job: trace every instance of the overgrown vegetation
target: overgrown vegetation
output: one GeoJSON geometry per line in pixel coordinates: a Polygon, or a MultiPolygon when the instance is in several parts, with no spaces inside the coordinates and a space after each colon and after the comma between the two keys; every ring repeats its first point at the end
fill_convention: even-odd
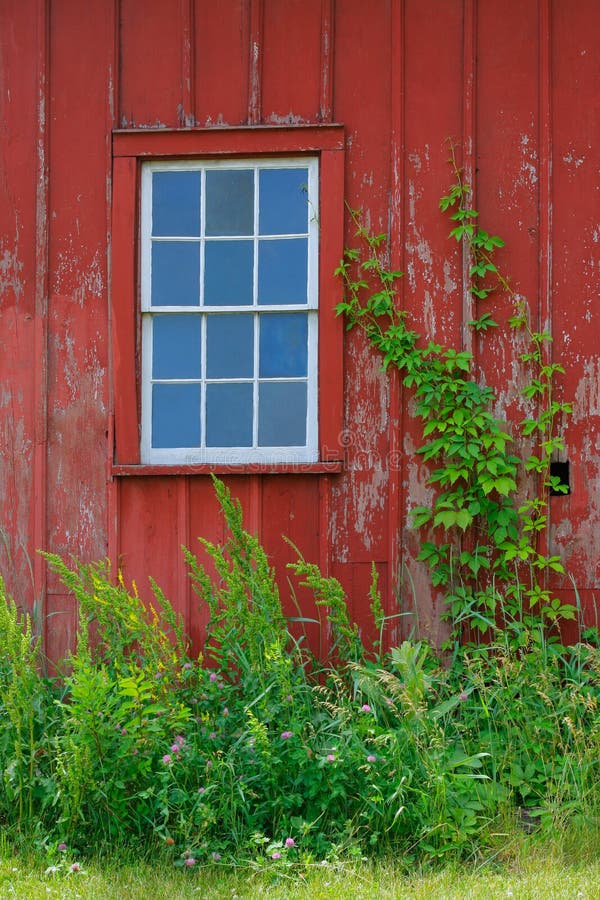
{"type": "Polygon", "coordinates": [[[585,644],[553,651],[541,640],[522,653],[507,645],[487,654],[466,649],[448,671],[425,642],[406,641],[389,652],[366,650],[348,619],[340,585],[302,560],[292,567],[328,609],[336,647],[336,669],[319,664],[291,634],[282,611],[274,576],[259,542],[243,529],[241,508],[217,479],[214,483],[230,533],[224,548],[203,542],[219,573],[216,585],[191,553],[186,553],[196,591],[210,609],[211,620],[204,658],[192,658],[174,611],[155,585],[156,603],[149,609],[102,565],[80,565],[74,571],[55,555],[47,560],[80,602],[78,642],[63,679],[42,679],[38,673],[38,649],[28,621],[2,593],[0,691],[2,792],[0,814],[6,833],[38,842],[56,865],[72,866],[73,854],[128,844],[162,854],[186,869],[214,861],[242,861],[254,868],[287,871],[321,861],[401,852],[405,861],[496,853],[505,836],[519,827],[548,829],[568,819],[586,827],[595,821],[599,801],[596,769],[599,747],[600,654],[585,644]]]}
{"type": "MultiPolygon", "coordinates": [[[[425,441],[420,451],[438,491],[431,506],[414,510],[414,525],[424,531],[421,558],[430,563],[434,585],[445,592],[454,637],[443,663],[426,640],[410,639],[388,650],[382,636],[386,623],[375,574],[369,600],[379,641],[367,648],[349,617],[343,587],[300,556],[289,568],[326,611],[333,646],[330,661],[318,660],[292,632],[281,605],[276,577],[257,538],[244,530],[241,507],[217,478],[213,482],[229,531],[224,547],[200,540],[217,576],[213,579],[190,550],[184,551],[195,591],[211,615],[203,656],[196,658],[169,601],[152,581],[154,600],[149,606],[103,563],[69,566],[57,556],[47,555],[48,563],[79,602],[77,643],[60,677],[42,678],[41,650],[30,623],[0,586],[0,820],[10,841],[33,844],[46,855],[50,874],[77,874],[82,869],[76,855],[131,846],[187,869],[232,862],[282,879],[320,864],[335,867],[348,858],[395,856],[406,864],[431,860],[484,859],[503,855],[516,833],[555,834],[568,826],[581,834],[597,834],[600,799],[597,767],[600,744],[600,650],[592,642],[563,647],[556,623],[576,611],[552,597],[546,575],[563,571],[559,559],[545,553],[539,539],[547,524],[548,491],[561,488],[550,475],[550,459],[562,446],[556,423],[570,408],[555,399],[553,384],[560,367],[545,360],[549,335],[531,330],[527,310],[496,266],[492,255],[503,242],[475,225],[477,215],[468,202],[469,192],[452,157],[456,181],[441,203],[454,219],[453,237],[470,242],[472,294],[483,302],[495,287],[509,291],[516,305],[511,325],[522,330],[530,345],[520,359],[532,374],[524,395],[530,409],[520,428],[525,438],[538,441],[524,467],[534,478],[525,497],[518,458],[509,452],[509,426],[494,415],[492,390],[477,381],[469,352],[423,343],[395,304],[397,272],[385,267],[385,235],[371,236],[353,211],[359,240],[366,251],[349,248],[339,270],[348,291],[340,310],[383,354],[384,366],[396,366],[415,397],[425,441]]],[[[484,311],[471,324],[480,333],[495,327],[491,314],[484,311]]]]}
{"type": "MultiPolygon", "coordinates": [[[[576,617],[576,609],[551,593],[548,576],[565,573],[560,558],[545,551],[541,538],[547,528],[549,493],[569,490],[557,476],[551,474],[551,461],[565,449],[560,424],[571,411],[571,404],[555,399],[555,378],[565,370],[549,358],[550,333],[533,329],[529,307],[501,272],[493,258],[505,241],[477,225],[479,213],[471,206],[471,187],[464,183],[452,144],[449,161],[455,180],[440,202],[441,211],[448,212],[453,225],[449,236],[466,243],[470,259],[469,289],[476,307],[498,291],[506,292],[514,305],[509,327],[521,333],[525,349],[518,355],[525,384],[522,394],[527,414],[519,426],[521,453],[528,440],[533,446],[524,464],[509,448],[514,440],[508,422],[495,416],[496,396],[475,368],[472,352],[425,341],[411,327],[407,313],[396,306],[396,284],[402,273],[387,266],[387,234],[372,235],[362,222],[360,212],[350,209],[359,246],[347,249],[336,273],[344,280],[345,297],[336,310],[346,318],[348,330],[358,326],[381,354],[384,369],[398,368],[404,385],[413,395],[424,442],[417,451],[429,468],[428,484],[435,488],[433,503],[412,509],[413,525],[423,534],[419,558],[430,566],[433,586],[444,592],[455,648],[482,635],[515,646],[528,647],[532,641],[558,641],[557,621],[576,617]]],[[[481,336],[499,326],[488,309],[481,309],[468,325],[481,336]]]]}

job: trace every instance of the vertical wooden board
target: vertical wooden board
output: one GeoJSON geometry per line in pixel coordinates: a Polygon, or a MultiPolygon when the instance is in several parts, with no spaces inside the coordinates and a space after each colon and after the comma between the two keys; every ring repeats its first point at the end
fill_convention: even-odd
{"type": "MultiPolygon", "coordinates": [[[[495,254],[494,259],[515,290],[529,303],[533,324],[538,321],[540,206],[547,201],[540,191],[540,81],[538,9],[536,3],[525,7],[519,0],[510,0],[499,7],[480,3],[477,13],[476,127],[475,150],[477,165],[474,205],[480,212],[478,225],[491,233],[500,235],[506,242],[506,247],[495,254]]],[[[518,356],[526,349],[525,337],[508,329],[507,320],[514,312],[514,303],[506,293],[497,291],[486,301],[473,301],[474,318],[488,311],[501,327],[481,337],[477,349],[477,365],[485,374],[486,382],[495,388],[501,414],[513,407],[513,419],[520,420],[527,414],[520,392],[529,378],[518,356]]]]}
{"type": "MultiPolygon", "coordinates": [[[[568,497],[551,499],[554,546],[566,559],[567,569],[580,589],[598,587],[600,576],[600,464],[598,460],[600,441],[600,368],[598,361],[600,270],[600,117],[598,112],[597,91],[600,80],[600,7],[590,0],[568,6],[558,3],[552,4],[552,45],[553,173],[552,314],[554,338],[553,358],[565,367],[560,396],[574,401],[573,413],[566,426],[567,457],[570,463],[571,493],[568,497]]],[[[590,624],[594,624],[594,609],[589,607],[590,624]]]]}
{"type": "Polygon", "coordinates": [[[44,645],[44,651],[49,660],[61,670],[60,662],[66,658],[76,645],[76,639],[78,619],[77,603],[72,594],[66,592],[63,585],[58,585],[48,594],[45,610],[46,620],[46,633],[44,645]]]}
{"type": "MultiPolygon", "coordinates": [[[[84,559],[104,557],[106,550],[106,477],[108,330],[107,297],[107,203],[110,167],[110,109],[113,48],[112,9],[99,1],[86,7],[61,0],[52,5],[50,48],[52,67],[50,75],[51,108],[50,113],[50,193],[52,200],[49,249],[50,291],[48,322],[49,335],[48,462],[48,548],[63,555],[73,554],[84,559]]],[[[49,591],[56,590],[54,579],[49,580],[49,591]]]]}
{"type": "MultiPolygon", "coordinates": [[[[297,561],[298,555],[288,541],[295,545],[302,556],[307,562],[319,564],[319,550],[320,532],[319,509],[320,502],[318,476],[277,476],[265,477],[262,482],[261,499],[261,522],[260,539],[275,570],[284,613],[291,617],[303,617],[319,620],[325,618],[315,605],[313,593],[300,585],[300,580],[287,567],[287,563],[297,561]]],[[[324,646],[324,630],[313,623],[297,623],[291,625],[292,632],[297,638],[307,642],[315,651],[324,646]]]]}
{"type": "MultiPolygon", "coordinates": [[[[507,245],[494,255],[494,262],[528,306],[534,330],[543,319],[548,301],[548,284],[542,275],[547,257],[547,220],[549,197],[546,162],[548,116],[543,104],[539,9],[537,3],[525,7],[516,0],[511,0],[500,10],[484,3],[477,6],[476,129],[474,148],[477,170],[473,205],[479,212],[478,226],[504,239],[507,245]]],[[[536,451],[534,439],[521,436],[518,425],[524,418],[538,415],[535,401],[524,400],[522,392],[535,373],[520,357],[531,348],[525,330],[510,328],[508,321],[515,313],[515,302],[506,291],[496,290],[486,301],[472,299],[472,315],[475,319],[487,311],[500,326],[474,338],[475,364],[481,379],[495,390],[495,414],[507,420],[515,440],[508,449],[523,461],[519,471],[520,503],[536,494],[538,477],[525,471],[524,460],[536,451]]],[[[537,546],[543,553],[545,537],[540,535],[537,546]]]]}
{"type": "MultiPolygon", "coordinates": [[[[213,580],[217,583],[215,570],[211,560],[198,540],[202,538],[221,546],[225,538],[225,530],[224,519],[217,502],[211,480],[205,477],[190,478],[189,505],[189,540],[188,547],[213,580]]],[[[195,649],[199,650],[204,646],[206,624],[208,624],[209,614],[208,608],[192,590],[190,597],[190,608],[188,628],[195,649]]]]}
{"type": "Polygon", "coordinates": [[[120,62],[118,120],[121,127],[145,126],[174,127],[189,124],[188,118],[192,113],[190,106],[191,71],[190,32],[190,0],[145,0],[141,6],[138,0],[120,0],[119,57],[120,62]]]}
{"type": "MultiPolygon", "coordinates": [[[[407,270],[403,284],[405,304],[424,340],[433,339],[455,347],[461,336],[461,282],[460,255],[455,242],[448,240],[449,224],[439,211],[438,200],[452,181],[452,173],[448,163],[448,140],[463,142],[463,94],[465,90],[462,53],[464,34],[463,3],[456,0],[442,4],[417,0],[407,0],[405,7],[404,49],[405,69],[405,128],[404,133],[406,178],[404,187],[406,260],[407,270]]],[[[463,154],[459,145],[459,163],[463,154]]]]}
{"type": "MultiPolygon", "coordinates": [[[[370,606],[371,602],[370,590],[372,583],[372,565],[368,563],[352,563],[350,564],[336,564],[332,572],[345,589],[348,609],[351,622],[358,625],[360,637],[367,651],[371,653],[381,634],[376,630],[370,606]]],[[[378,586],[383,599],[393,587],[389,584],[388,567],[386,563],[377,563],[376,568],[379,577],[378,586]]],[[[395,626],[396,620],[390,620],[383,633],[384,646],[389,646],[397,642],[397,630],[395,626]]]]}
{"type": "Polygon", "coordinates": [[[110,326],[112,381],[111,409],[114,425],[114,446],[109,447],[109,455],[114,456],[114,462],[140,463],[140,443],[138,419],[139,402],[139,382],[137,376],[138,353],[136,345],[138,312],[136,300],[137,296],[137,254],[131,251],[136,241],[138,214],[138,198],[136,189],[137,163],[135,157],[113,159],[111,190],[114,198],[111,214],[110,260],[111,270],[110,299],[110,326]]]}
{"type": "MultiPolygon", "coordinates": [[[[402,282],[402,304],[409,314],[408,321],[425,342],[436,340],[446,346],[460,346],[462,339],[463,297],[461,250],[448,238],[449,224],[438,208],[439,199],[453,181],[448,160],[448,139],[472,141],[470,122],[465,121],[465,70],[464,47],[467,42],[465,31],[471,24],[465,20],[465,4],[459,0],[443,3],[406,0],[404,12],[404,185],[403,208],[406,275],[402,282]]],[[[427,482],[429,471],[415,451],[423,444],[421,424],[414,418],[414,398],[406,389],[403,393],[402,446],[404,457],[403,499],[401,503],[403,566],[399,585],[394,585],[402,610],[415,609],[415,616],[400,620],[405,635],[415,627],[435,641],[439,638],[440,595],[432,588],[428,566],[415,560],[420,548],[420,536],[410,525],[410,509],[431,503],[433,492],[427,482]]]]}
{"type": "Polygon", "coordinates": [[[246,123],[248,112],[248,86],[250,45],[249,24],[249,0],[232,0],[219,6],[219,14],[215,15],[214,6],[201,0],[196,0],[194,21],[195,59],[194,83],[195,87],[195,118],[200,125],[237,125],[246,123]]]}
{"type": "MultiPolygon", "coordinates": [[[[221,547],[230,537],[211,479],[203,476],[189,478],[189,533],[188,546],[216,584],[220,583],[212,561],[197,538],[203,538],[221,547]]],[[[243,515],[243,527],[254,535],[257,531],[256,520],[252,500],[252,477],[244,476],[222,476],[221,480],[230,491],[233,498],[241,503],[243,515]]],[[[206,626],[208,622],[208,608],[201,604],[196,594],[192,591],[189,600],[190,609],[188,627],[195,648],[200,649],[204,642],[206,626]]],[[[179,544],[183,543],[183,535],[178,538],[179,544]]]]}
{"type": "Polygon", "coordinates": [[[182,542],[178,528],[178,489],[177,478],[154,476],[149,478],[137,477],[123,479],[121,483],[120,515],[120,558],[112,563],[123,570],[124,577],[128,583],[135,580],[141,597],[147,600],[153,598],[148,579],[153,577],[176,611],[185,617],[187,610],[187,597],[181,593],[181,582],[178,571],[184,567],[180,546],[182,542]]]}
{"type": "Polygon", "coordinates": [[[320,106],[321,18],[321,0],[288,0],[284,4],[278,0],[265,0],[263,18],[262,72],[262,107],[263,123],[282,124],[314,121],[318,119],[320,106]]]}
{"type": "MultiPolygon", "coordinates": [[[[390,3],[380,3],[373,7],[355,0],[336,7],[334,60],[333,119],[345,122],[347,139],[346,170],[346,199],[353,208],[363,208],[366,225],[379,233],[388,227],[390,151],[390,3]]],[[[382,527],[388,494],[387,432],[389,420],[389,384],[381,369],[381,361],[357,331],[345,335],[345,430],[338,438],[346,456],[345,475],[332,488],[331,558],[343,562],[386,558],[388,532],[382,527]]],[[[356,229],[346,217],[346,243],[351,243],[356,229]]]]}
{"type": "Polygon", "coordinates": [[[0,96],[0,190],[4,199],[0,206],[0,572],[6,583],[6,588],[18,604],[30,607],[33,600],[32,572],[35,549],[33,541],[35,409],[34,333],[36,269],[36,185],[34,176],[39,164],[37,152],[39,106],[37,60],[44,43],[44,35],[38,31],[35,4],[14,1],[0,5],[0,31],[2,46],[0,57],[0,83],[4,86],[0,96]],[[22,60],[28,60],[28,66],[24,69],[22,60]]]}

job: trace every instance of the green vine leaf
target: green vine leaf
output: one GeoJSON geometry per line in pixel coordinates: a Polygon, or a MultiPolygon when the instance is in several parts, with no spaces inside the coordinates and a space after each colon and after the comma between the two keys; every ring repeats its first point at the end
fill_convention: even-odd
{"type": "MultiPolygon", "coordinates": [[[[427,482],[437,493],[429,505],[416,506],[410,513],[411,526],[423,536],[417,559],[429,566],[432,588],[444,590],[455,641],[468,630],[504,636],[516,646],[525,646],[529,638],[522,633],[521,598],[526,597],[532,609],[526,627],[533,630],[538,615],[540,624],[571,616],[572,607],[554,599],[543,581],[547,572],[563,575],[561,559],[540,553],[540,537],[548,526],[548,494],[569,490],[549,473],[553,455],[565,451],[559,424],[571,411],[571,403],[554,400],[554,381],[565,372],[560,363],[546,359],[551,334],[532,330],[527,302],[514,291],[494,255],[505,246],[503,239],[477,224],[481,216],[473,204],[471,187],[463,181],[452,145],[449,158],[455,181],[438,203],[441,211],[448,214],[453,226],[449,235],[464,244],[470,258],[467,287],[477,305],[500,291],[514,303],[508,326],[522,331],[530,346],[518,356],[526,382],[521,394],[533,408],[519,424],[520,435],[533,445],[524,463],[507,447],[514,439],[508,423],[494,415],[497,399],[492,387],[482,384],[471,353],[438,342],[411,329],[407,312],[398,308],[396,285],[403,273],[386,265],[390,254],[385,233],[369,234],[360,211],[347,207],[358,244],[347,249],[335,274],[344,281],[345,296],[335,313],[345,316],[347,329],[359,327],[382,357],[383,370],[399,369],[405,389],[413,393],[415,414],[421,423],[423,442],[415,451],[429,470],[427,482]],[[438,528],[448,537],[442,543],[429,540],[438,528]],[[539,492],[523,501],[520,495],[531,493],[532,484],[539,492]]],[[[488,333],[500,333],[499,325],[490,311],[479,312],[468,324],[483,340],[488,333]]]]}

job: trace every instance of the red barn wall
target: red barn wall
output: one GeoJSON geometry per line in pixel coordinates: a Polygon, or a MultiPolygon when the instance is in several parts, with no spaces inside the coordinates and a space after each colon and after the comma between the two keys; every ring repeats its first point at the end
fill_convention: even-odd
{"type": "MultiPolygon", "coordinates": [[[[483,220],[507,240],[503,257],[514,286],[529,299],[536,321],[554,332],[553,353],[568,369],[561,390],[575,405],[566,433],[572,480],[571,495],[552,499],[551,550],[563,553],[593,622],[600,575],[600,439],[599,287],[600,7],[595,0],[503,0],[264,0],[2,0],[0,7],[0,514],[0,568],[20,603],[46,612],[47,651],[59,656],[71,641],[77,618],[73,603],[36,554],[37,547],[87,560],[109,556],[140,583],[153,574],[200,641],[205,620],[190,591],[179,545],[193,546],[198,533],[217,541],[224,533],[207,475],[116,476],[111,470],[113,401],[110,342],[110,274],[111,132],[116,129],[343,123],[346,136],[346,198],[352,207],[362,207],[372,228],[391,234],[391,259],[404,271],[400,299],[426,337],[470,347],[502,400],[519,418],[519,382],[504,344],[473,341],[464,325],[472,316],[460,247],[448,241],[448,226],[436,205],[450,180],[445,140],[457,139],[483,220]]],[[[244,505],[249,529],[258,532],[278,567],[293,556],[282,534],[346,586],[354,618],[367,630],[371,561],[378,566],[387,612],[410,612],[396,622],[396,637],[417,621],[436,641],[441,634],[439,602],[416,555],[419,542],[407,524],[407,510],[429,496],[426,472],[414,451],[420,440],[405,393],[356,332],[345,335],[343,470],[340,474],[232,475],[225,479],[244,505]]],[[[494,306],[503,321],[511,314],[507,301],[497,298],[494,306]]]]}

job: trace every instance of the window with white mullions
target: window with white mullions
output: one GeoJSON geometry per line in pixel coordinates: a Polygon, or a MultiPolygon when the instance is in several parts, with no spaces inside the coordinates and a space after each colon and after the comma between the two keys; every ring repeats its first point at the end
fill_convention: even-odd
{"type": "Polygon", "coordinates": [[[146,163],[142,170],[141,233],[142,369],[142,461],[147,463],[310,462],[318,458],[317,398],[318,262],[318,164],[316,158],[297,157],[259,160],[213,160],[146,163]]]}

